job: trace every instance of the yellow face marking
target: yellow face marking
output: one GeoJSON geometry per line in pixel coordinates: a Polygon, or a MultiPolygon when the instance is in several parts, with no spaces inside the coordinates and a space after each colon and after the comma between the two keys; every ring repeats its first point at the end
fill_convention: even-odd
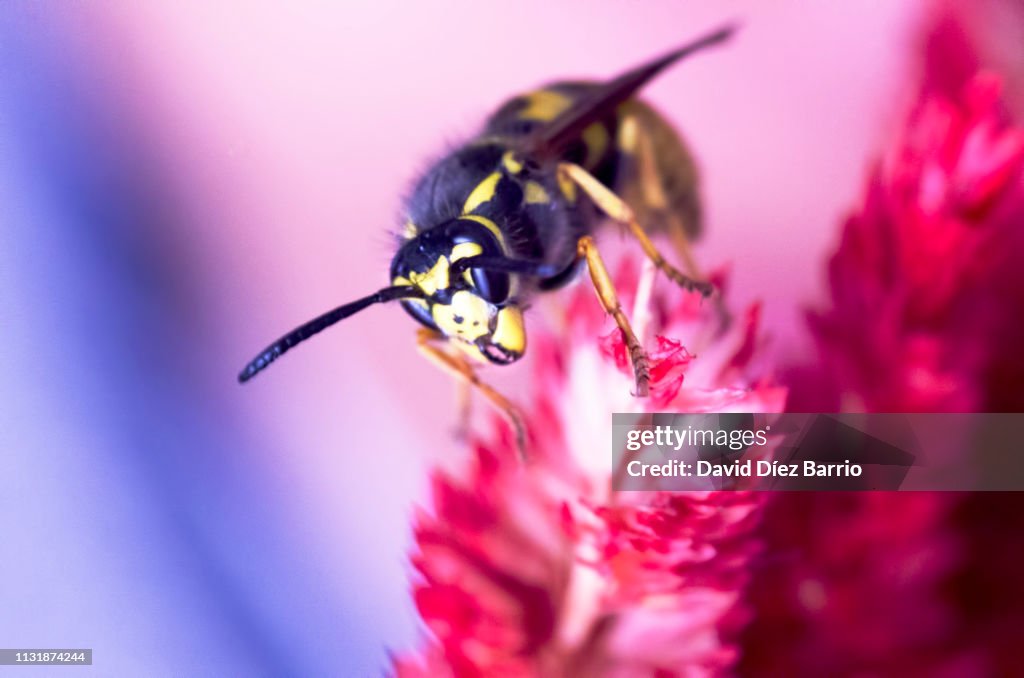
{"type": "Polygon", "coordinates": [[[594,123],[584,129],[581,136],[584,143],[587,149],[587,154],[584,165],[589,168],[596,166],[598,162],[607,150],[610,139],[608,131],[603,124],[598,123],[594,123]]]}
{"type": "Polygon", "coordinates": [[[403,227],[402,236],[407,240],[415,238],[418,232],[416,225],[411,221],[407,221],[403,227]]]}
{"type": "Polygon", "coordinates": [[[524,189],[524,199],[527,204],[545,204],[550,202],[550,196],[545,188],[540,184],[532,180],[526,182],[524,189]]]}
{"type": "Polygon", "coordinates": [[[501,178],[501,174],[497,171],[489,175],[474,188],[466,200],[462,210],[464,214],[472,213],[479,206],[491,200],[494,196],[497,185],[501,178]]]}
{"type": "Polygon", "coordinates": [[[548,90],[539,90],[528,94],[523,97],[527,103],[516,115],[521,119],[547,122],[554,119],[569,108],[573,103],[571,98],[563,94],[548,90]]]}
{"type": "MultiPolygon", "coordinates": [[[[417,286],[429,295],[437,291],[448,288],[450,283],[449,275],[450,263],[463,258],[475,256],[482,253],[482,249],[479,244],[471,242],[466,242],[455,245],[449,255],[440,257],[430,269],[422,274],[411,270],[408,278],[396,276],[391,283],[396,286],[403,285],[412,285],[417,286]]],[[[423,301],[413,299],[413,301],[423,301]]]]}
{"type": "Polygon", "coordinates": [[[517,159],[512,151],[507,151],[502,158],[502,164],[509,173],[514,175],[518,174],[522,171],[523,167],[522,163],[517,159]]]}
{"type": "Polygon", "coordinates": [[[491,220],[485,217],[479,215],[463,214],[460,218],[474,221],[486,227],[495,237],[503,249],[504,247],[504,238],[498,226],[491,220]]]}
{"type": "Polygon", "coordinates": [[[491,338],[491,342],[511,352],[521,355],[526,351],[526,336],[522,312],[518,307],[508,306],[498,311],[496,328],[491,338]]]}
{"type": "Polygon", "coordinates": [[[412,271],[409,274],[410,283],[422,289],[428,295],[434,294],[437,290],[446,289],[449,285],[449,263],[447,258],[442,256],[437,261],[431,269],[423,273],[412,271]]]}
{"type": "Polygon", "coordinates": [[[471,342],[487,334],[492,311],[492,306],[478,296],[468,291],[459,291],[454,294],[450,304],[434,304],[431,309],[432,317],[436,325],[445,335],[466,341],[471,342]]]}
{"type": "Polygon", "coordinates": [[[480,245],[474,242],[464,242],[455,245],[452,249],[449,259],[452,263],[460,259],[469,257],[476,256],[482,253],[482,249],[480,245]]]}

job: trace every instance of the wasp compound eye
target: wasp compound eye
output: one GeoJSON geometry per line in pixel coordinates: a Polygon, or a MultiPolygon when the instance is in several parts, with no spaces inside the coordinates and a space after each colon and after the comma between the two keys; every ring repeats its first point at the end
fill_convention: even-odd
{"type": "Polygon", "coordinates": [[[500,304],[507,300],[510,289],[510,279],[507,273],[476,268],[471,268],[471,275],[476,293],[492,304],[500,304]]]}

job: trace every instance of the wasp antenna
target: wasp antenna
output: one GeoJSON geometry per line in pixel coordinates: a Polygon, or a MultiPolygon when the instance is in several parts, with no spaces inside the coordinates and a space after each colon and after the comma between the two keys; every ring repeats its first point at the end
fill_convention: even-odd
{"type": "Polygon", "coordinates": [[[408,286],[395,286],[382,289],[375,293],[363,298],[338,307],[299,326],[269,346],[244,367],[238,376],[239,383],[244,383],[268,366],[291,348],[340,321],[374,304],[382,303],[404,298],[424,298],[423,292],[416,287],[408,286]]]}

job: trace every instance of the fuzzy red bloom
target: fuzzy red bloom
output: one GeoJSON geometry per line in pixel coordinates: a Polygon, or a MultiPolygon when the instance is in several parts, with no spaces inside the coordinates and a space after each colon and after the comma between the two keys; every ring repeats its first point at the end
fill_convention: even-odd
{"type": "MultiPolygon", "coordinates": [[[[651,368],[650,396],[656,408],[664,408],[677,396],[682,385],[686,366],[692,361],[693,357],[680,342],[661,336],[655,336],[656,348],[649,353],[651,368]]],[[[619,369],[627,374],[632,374],[632,368],[625,343],[620,332],[616,328],[600,340],[600,346],[604,355],[611,358],[619,369]]]]}
{"type": "Polygon", "coordinates": [[[742,672],[746,675],[779,675],[802,676],[841,675],[984,676],[981,658],[959,642],[963,637],[962,618],[947,591],[955,569],[962,564],[963,544],[949,523],[956,502],[944,494],[863,492],[779,495],[768,505],[763,526],[767,547],[750,590],[755,614],[744,635],[742,672]]]}
{"type": "Polygon", "coordinates": [[[975,411],[985,401],[978,375],[993,356],[989,333],[1000,323],[1002,310],[989,302],[1000,282],[994,274],[1007,264],[1007,217],[1019,211],[1020,171],[1024,161],[1024,131],[1005,124],[998,101],[998,81],[987,75],[972,79],[957,102],[927,95],[912,115],[904,133],[871,177],[863,209],[847,222],[839,249],[828,267],[834,302],[828,312],[810,315],[812,327],[837,383],[842,383],[847,406],[874,411],[975,411]]]}
{"type": "Polygon", "coordinates": [[[572,560],[570,533],[564,524],[562,507],[546,489],[542,470],[518,469],[516,456],[477,445],[475,459],[463,481],[438,473],[433,481],[434,515],[420,514],[415,532],[418,552],[412,560],[421,577],[414,590],[416,606],[440,646],[442,656],[454,675],[531,675],[529,668],[541,665],[553,639],[567,590],[572,560]]]}
{"type": "Polygon", "coordinates": [[[1014,510],[1012,498],[880,493],[612,492],[611,413],[652,409],[685,412],[779,412],[785,404],[808,411],[950,412],[1024,408],[1024,319],[1024,184],[1024,131],[1010,124],[999,101],[1000,82],[990,75],[971,76],[976,62],[967,42],[944,54],[939,43],[960,33],[948,27],[931,47],[930,62],[954,64],[948,78],[926,77],[922,95],[901,134],[872,170],[861,206],[846,223],[829,267],[831,304],[808,318],[822,361],[804,370],[812,387],[786,392],[761,362],[760,307],[754,304],[728,322],[719,307],[662,285],[651,291],[652,269],[624,259],[615,284],[651,359],[651,399],[636,399],[624,344],[585,285],[550,323],[559,331],[533,337],[534,407],[528,414],[531,463],[517,465],[510,431],[500,424],[476,447],[464,476],[435,475],[432,511],[416,516],[415,599],[430,634],[420,655],[395,661],[401,676],[535,676],[890,675],[981,676],[1016,671],[1024,588],[1016,582],[1021,554],[1004,546],[1020,536],[992,523],[993,509],[1014,510]]]}
{"type": "Polygon", "coordinates": [[[719,411],[728,405],[744,411],[778,411],[786,393],[769,381],[748,379],[757,354],[757,311],[727,332],[717,308],[664,284],[649,297],[650,270],[641,273],[633,260],[623,261],[616,283],[634,309],[634,322],[651,332],[652,399],[642,400],[629,395],[633,380],[618,331],[611,332],[591,292],[582,286],[573,295],[559,324],[564,330],[535,340],[537,406],[530,414],[531,461],[523,467],[516,462],[511,435],[499,424],[495,443],[476,443],[474,460],[464,479],[435,476],[433,511],[417,517],[416,603],[433,637],[420,659],[404,658],[395,664],[398,675],[473,675],[686,676],[720,675],[738,660],[736,639],[746,617],[741,599],[758,541],[754,538],[762,499],[746,492],[611,492],[610,412],[669,407],[681,411],[719,411]]]}
{"type": "MultiPolygon", "coordinates": [[[[817,393],[818,406],[882,412],[978,412],[1009,401],[999,380],[1020,386],[1021,356],[1007,348],[1004,337],[1024,334],[1018,308],[1024,284],[1016,263],[1022,257],[1024,131],[1008,123],[999,100],[999,81],[989,74],[970,78],[953,99],[947,95],[949,83],[930,83],[902,133],[872,173],[862,208],[846,222],[840,244],[829,265],[832,307],[809,317],[823,357],[815,383],[834,385],[836,393],[817,393]]],[[[965,544],[977,540],[978,525],[966,527],[958,516],[973,504],[992,505],[989,499],[936,493],[903,494],[863,493],[778,496],[767,509],[764,526],[767,549],[751,591],[756,619],[746,630],[742,671],[751,675],[911,675],[966,676],[994,675],[1007,663],[970,629],[984,622],[975,599],[967,602],[963,591],[977,593],[992,565],[965,544]]],[[[986,627],[1006,640],[1008,625],[985,623],[986,627]]],[[[1005,591],[1019,598],[1021,586],[1007,583],[1005,591]]],[[[800,407],[814,407],[815,398],[804,394],[800,407]]]]}

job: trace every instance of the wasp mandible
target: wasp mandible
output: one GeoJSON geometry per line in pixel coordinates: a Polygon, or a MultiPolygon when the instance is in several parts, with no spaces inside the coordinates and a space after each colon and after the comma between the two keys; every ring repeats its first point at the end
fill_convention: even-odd
{"type": "Polygon", "coordinates": [[[688,243],[700,234],[701,216],[695,165],[683,141],[668,121],[634,95],[653,77],[678,60],[728,39],[734,30],[726,26],[604,83],[561,81],[508,100],[489,118],[478,135],[437,162],[417,181],[405,205],[407,219],[390,268],[390,286],[328,312],[296,328],[265,349],[240,372],[239,382],[247,381],[287,351],[326,328],[374,304],[397,301],[419,322],[418,345],[426,357],[479,391],[514,423],[523,450],[523,425],[512,403],[478,377],[475,363],[513,364],[527,349],[523,310],[534,295],[561,287],[585,264],[604,310],[612,316],[622,334],[632,363],[637,396],[647,396],[650,376],[647,356],[623,311],[593,237],[598,225],[607,218],[625,226],[654,265],[676,284],[708,296],[712,290],[690,255],[688,243]],[[648,236],[653,227],[669,233],[679,251],[686,274],[668,262],[648,236]]]}

